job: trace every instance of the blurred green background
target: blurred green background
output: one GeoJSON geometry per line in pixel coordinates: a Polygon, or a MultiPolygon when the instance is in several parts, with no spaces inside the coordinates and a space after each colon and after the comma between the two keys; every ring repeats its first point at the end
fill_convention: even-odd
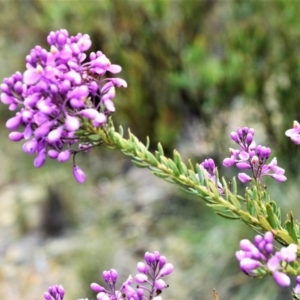
{"type": "MultiPolygon", "coordinates": [[[[93,42],[92,50],[102,50],[111,61],[124,67],[120,76],[128,81],[128,89],[117,90],[115,124],[128,128],[143,141],[150,135],[153,150],[158,141],[162,143],[168,154],[176,147],[184,158],[199,162],[208,157],[213,157],[219,164],[221,173],[229,178],[235,174],[232,170],[222,170],[222,159],[228,155],[228,148],[234,146],[228,137],[230,132],[243,125],[256,128],[257,142],[271,147],[281,166],[286,167],[289,180],[283,184],[266,181],[270,193],[282,207],[283,215],[293,208],[296,216],[300,213],[297,190],[299,151],[284,135],[285,130],[292,127],[293,120],[300,119],[300,92],[300,1],[284,0],[235,1],[189,0],[62,0],[58,1],[34,0],[0,0],[0,79],[9,76],[17,70],[24,71],[25,57],[36,43],[47,48],[46,37],[50,31],[66,28],[72,36],[79,32],[89,34],[93,42]]],[[[240,238],[253,238],[254,234],[242,223],[224,220],[216,216],[200,201],[155,178],[146,170],[137,169],[119,153],[100,148],[87,155],[77,156],[78,162],[88,175],[85,185],[79,185],[73,180],[70,162],[63,165],[50,161],[40,170],[32,166],[33,158],[21,152],[21,143],[12,143],[7,139],[8,131],[2,126],[0,150],[0,294],[2,299],[42,300],[42,295],[49,285],[60,283],[67,289],[67,299],[96,298],[88,289],[91,282],[100,282],[103,269],[114,268],[120,270],[121,279],[135,273],[135,263],[142,259],[144,252],[158,250],[169,258],[176,270],[168,281],[170,288],[163,293],[163,299],[213,299],[212,289],[217,288],[220,299],[286,299],[290,290],[278,289],[272,279],[252,280],[241,273],[234,257],[240,238]]],[[[0,108],[0,116],[2,125],[12,115],[3,104],[0,108]]]]}

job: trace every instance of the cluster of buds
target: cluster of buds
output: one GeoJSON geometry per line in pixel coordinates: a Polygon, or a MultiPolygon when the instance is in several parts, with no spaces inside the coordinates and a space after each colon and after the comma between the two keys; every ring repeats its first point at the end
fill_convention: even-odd
{"type": "Polygon", "coordinates": [[[65,292],[63,287],[60,285],[56,285],[48,288],[48,292],[45,292],[44,295],[44,299],[47,300],[63,300],[65,292]]]}
{"type": "MultiPolygon", "coordinates": [[[[209,179],[214,183],[216,183],[217,177],[216,179],[216,174],[217,168],[213,159],[211,158],[207,159],[205,159],[201,164],[200,162],[200,166],[207,177],[209,179]]],[[[221,183],[218,179],[217,184],[218,189],[220,193],[220,194],[224,194],[224,189],[221,183]]]]}
{"type": "MultiPolygon", "coordinates": [[[[85,53],[91,46],[91,41],[88,35],[77,34],[76,36],[70,36],[66,30],[62,29],[48,34],[47,41],[50,47],[48,51],[39,46],[34,47],[26,58],[26,70],[23,74],[18,71],[9,77],[4,79],[1,85],[1,101],[13,111],[18,110],[15,116],[6,121],[6,127],[12,131],[8,137],[13,141],[19,141],[24,139],[23,151],[29,154],[35,154],[34,166],[38,168],[44,166],[47,156],[60,162],[65,162],[79,151],[89,151],[93,146],[93,142],[85,142],[81,144],[77,134],[77,130],[90,126],[97,128],[106,124],[107,117],[116,110],[112,100],[115,96],[115,87],[126,87],[127,83],[122,78],[110,78],[106,76],[107,72],[115,74],[121,71],[121,66],[112,64],[102,52],[90,53],[88,60],[85,53]],[[72,146],[78,144],[77,149],[72,149],[72,146]]],[[[74,166],[73,173],[76,180],[81,184],[85,179],[85,174],[76,164],[74,158],[74,166]]]]}
{"type": "MultiPolygon", "coordinates": [[[[260,183],[264,176],[270,176],[279,182],[283,182],[287,179],[285,175],[284,176],[285,170],[277,166],[277,159],[273,158],[271,162],[268,165],[267,162],[271,154],[271,149],[267,147],[259,145],[257,146],[254,140],[254,133],[255,133],[253,128],[244,127],[239,129],[235,132],[231,132],[231,139],[239,145],[239,149],[230,149],[231,157],[224,159],[223,164],[225,167],[229,167],[235,164],[238,169],[242,170],[251,169],[253,178],[260,183]]],[[[238,174],[239,180],[244,183],[251,181],[253,179],[247,174],[242,172],[238,174]]]]}
{"type": "Polygon", "coordinates": [[[123,283],[119,289],[116,288],[116,284],[118,276],[117,271],[113,269],[103,272],[103,279],[108,287],[106,288],[96,283],[91,283],[91,289],[97,293],[97,300],[115,300],[119,299],[134,300],[154,299],[158,300],[161,299],[160,295],[163,289],[167,288],[168,284],[161,278],[172,273],[173,269],[173,265],[167,262],[165,257],[161,255],[157,250],[153,253],[146,252],[144,258],[146,262],[138,262],[137,267],[138,273],[133,280],[132,275],[123,283]],[[134,280],[138,284],[136,290],[132,285],[134,280]]]}
{"type": "Polygon", "coordinates": [[[240,250],[236,252],[236,257],[240,264],[240,269],[249,276],[254,277],[258,277],[271,273],[275,281],[280,286],[290,286],[290,279],[285,272],[288,264],[296,260],[297,258],[297,247],[295,244],[291,244],[287,247],[283,247],[275,253],[273,243],[274,238],[271,232],[267,232],[264,236],[257,235],[254,239],[254,243],[246,239],[240,241],[240,250]]]}

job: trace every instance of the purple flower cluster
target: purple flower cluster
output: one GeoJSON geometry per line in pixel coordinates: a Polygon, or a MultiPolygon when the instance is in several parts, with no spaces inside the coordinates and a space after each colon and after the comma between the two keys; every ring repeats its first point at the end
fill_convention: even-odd
{"type": "MultiPolygon", "coordinates": [[[[9,77],[4,79],[1,85],[1,101],[13,111],[18,110],[15,116],[6,121],[6,126],[11,132],[8,137],[13,141],[19,141],[24,139],[23,152],[30,154],[35,154],[34,166],[38,168],[44,165],[47,156],[60,162],[65,162],[78,151],[71,147],[81,141],[76,134],[77,130],[86,126],[99,127],[105,124],[109,115],[115,111],[113,100],[115,96],[115,87],[126,87],[127,83],[123,79],[106,77],[107,73],[118,73],[122,70],[120,66],[112,64],[106,56],[100,51],[90,53],[88,60],[85,53],[91,46],[91,41],[88,35],[77,34],[76,36],[69,36],[68,30],[63,29],[48,34],[47,41],[50,47],[48,51],[39,46],[34,47],[26,58],[26,70],[23,74],[18,71],[9,77]]],[[[74,163],[73,175],[80,184],[85,180],[85,173],[74,163]]],[[[86,142],[78,147],[79,151],[88,151],[94,144],[86,142]]]]}
{"type": "Polygon", "coordinates": [[[48,288],[48,292],[45,292],[44,295],[44,299],[47,300],[63,300],[65,292],[63,287],[60,285],[56,285],[48,288]]]}
{"type": "Polygon", "coordinates": [[[118,276],[117,271],[113,269],[103,272],[103,278],[107,286],[107,289],[96,283],[91,283],[91,289],[97,293],[97,300],[114,300],[123,299],[132,300],[155,299],[160,294],[162,290],[168,287],[168,286],[162,278],[163,277],[173,272],[173,265],[167,262],[164,256],[160,255],[157,250],[153,253],[146,252],[144,257],[145,263],[140,261],[137,265],[137,269],[140,273],[135,276],[135,281],[138,285],[136,289],[132,287],[133,281],[132,275],[123,283],[119,289],[116,288],[116,284],[118,276]],[[148,295],[148,298],[145,294],[145,291],[148,295]]]}
{"type": "MultiPolygon", "coordinates": [[[[224,159],[223,164],[225,167],[229,167],[235,164],[237,168],[242,170],[251,169],[253,178],[257,181],[261,183],[262,177],[266,176],[270,176],[279,182],[283,182],[287,179],[285,175],[284,176],[285,170],[277,166],[277,159],[273,158],[271,162],[267,165],[267,161],[271,154],[271,149],[267,147],[259,145],[257,146],[254,140],[254,129],[252,128],[244,127],[239,129],[235,132],[231,132],[231,139],[239,145],[239,149],[230,149],[231,157],[224,159]]],[[[238,176],[239,180],[244,183],[251,181],[253,179],[245,173],[239,173],[238,176]]]]}
{"type": "MultiPolygon", "coordinates": [[[[216,183],[216,170],[217,168],[213,159],[209,158],[210,159],[205,159],[201,164],[200,162],[200,166],[205,173],[205,174],[209,180],[210,179],[213,183],[216,183]]],[[[222,184],[218,180],[217,185],[218,189],[220,193],[220,194],[224,194],[224,190],[222,184]]]]}
{"type": "Polygon", "coordinates": [[[293,128],[291,129],[289,129],[285,132],[286,136],[290,137],[293,142],[297,145],[299,145],[300,143],[300,126],[299,122],[295,121],[293,123],[293,128]]]}
{"type": "Polygon", "coordinates": [[[297,258],[297,247],[295,244],[291,244],[287,247],[283,247],[278,251],[274,253],[273,240],[273,236],[271,232],[267,232],[263,237],[259,235],[255,236],[254,243],[246,239],[240,241],[240,250],[236,252],[236,258],[240,263],[240,267],[243,272],[248,275],[252,277],[257,277],[267,273],[271,273],[276,283],[281,286],[290,286],[290,279],[284,272],[286,267],[288,263],[295,261],[297,258]]]}

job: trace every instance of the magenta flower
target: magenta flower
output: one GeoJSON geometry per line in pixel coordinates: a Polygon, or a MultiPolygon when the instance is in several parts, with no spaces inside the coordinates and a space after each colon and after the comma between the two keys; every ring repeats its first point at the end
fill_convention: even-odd
{"type": "Polygon", "coordinates": [[[117,271],[113,269],[108,271],[104,271],[102,276],[106,284],[107,288],[104,287],[96,283],[91,283],[91,289],[97,293],[97,299],[106,300],[134,300],[153,299],[162,292],[162,290],[168,287],[168,285],[161,277],[171,274],[173,270],[173,265],[167,262],[165,257],[160,255],[158,251],[153,252],[155,253],[146,252],[144,257],[145,263],[140,261],[137,265],[137,268],[140,273],[135,275],[135,282],[138,284],[137,288],[133,288],[133,281],[132,276],[129,276],[127,280],[118,289],[116,286],[118,275],[117,271]],[[145,293],[148,293],[149,297],[145,297],[145,293]]]}
{"type": "MultiPolygon", "coordinates": [[[[216,168],[217,170],[215,163],[213,159],[209,158],[210,159],[205,159],[200,165],[200,166],[204,172],[208,179],[209,179],[214,183],[216,183],[216,168]]],[[[220,194],[224,194],[224,189],[220,181],[218,181],[217,184],[218,189],[220,193],[220,194]]],[[[198,174],[197,175],[198,177],[198,174]]]]}
{"type": "Polygon", "coordinates": [[[293,142],[297,145],[299,145],[300,143],[300,124],[296,121],[293,122],[293,127],[292,129],[288,129],[285,133],[286,136],[290,137],[293,142]]]}
{"type": "Polygon", "coordinates": [[[235,132],[231,132],[231,139],[239,145],[239,149],[230,149],[230,157],[223,160],[223,166],[228,167],[235,165],[238,169],[243,170],[251,170],[252,174],[252,177],[244,172],[239,173],[238,177],[241,182],[246,183],[251,181],[253,177],[256,181],[261,182],[264,176],[270,176],[279,182],[283,182],[287,179],[285,175],[284,176],[285,170],[277,166],[277,160],[275,157],[268,165],[267,162],[271,154],[271,149],[267,147],[259,145],[257,146],[254,140],[254,129],[246,127],[242,127],[244,128],[240,128],[235,132]]]}
{"type": "MultiPolygon", "coordinates": [[[[291,244],[287,247],[283,247],[278,251],[274,253],[274,248],[272,244],[274,239],[271,232],[267,232],[263,237],[258,235],[254,239],[254,243],[246,239],[240,241],[240,250],[236,252],[236,257],[240,264],[240,268],[243,272],[249,276],[253,277],[260,276],[260,274],[271,273],[276,283],[281,286],[286,286],[290,285],[290,279],[285,273],[286,267],[286,263],[294,262],[297,258],[297,247],[295,244],[291,244]]],[[[297,286],[297,290],[300,291],[300,287],[297,286]]],[[[299,280],[300,283],[300,277],[299,280]]]]}
{"type": "MultiPolygon", "coordinates": [[[[1,101],[13,111],[17,110],[16,114],[6,122],[6,126],[11,132],[8,137],[13,141],[19,141],[24,139],[23,152],[37,155],[33,165],[40,167],[45,163],[47,156],[60,162],[67,161],[71,155],[75,155],[79,150],[78,145],[80,139],[75,132],[86,124],[95,127],[100,127],[106,124],[107,117],[115,111],[113,100],[115,96],[115,87],[127,87],[127,82],[120,78],[109,78],[108,73],[116,74],[122,70],[120,66],[112,64],[106,56],[100,51],[90,53],[88,60],[85,52],[90,48],[91,44],[90,36],[79,34],[71,37],[64,28],[48,35],[47,39],[50,49],[46,50],[39,46],[32,49],[26,57],[26,69],[24,73],[17,72],[11,76],[4,79],[1,85],[1,101]]],[[[75,167],[74,176],[78,182],[83,182],[84,175],[75,167]]],[[[88,140],[80,143],[82,149],[85,142],[91,150],[92,146],[88,140]]]]}
{"type": "Polygon", "coordinates": [[[48,291],[44,293],[44,299],[47,300],[63,300],[65,292],[63,287],[60,285],[56,285],[48,288],[48,291]]]}

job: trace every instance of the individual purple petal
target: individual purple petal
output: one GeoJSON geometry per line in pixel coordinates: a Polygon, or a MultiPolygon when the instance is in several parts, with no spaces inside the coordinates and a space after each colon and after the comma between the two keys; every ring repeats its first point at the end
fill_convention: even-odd
{"type": "Polygon", "coordinates": [[[40,151],[34,161],[34,165],[36,168],[40,168],[41,167],[45,164],[46,158],[46,149],[44,149],[40,151]]]}
{"type": "Polygon", "coordinates": [[[23,145],[22,150],[26,153],[31,154],[35,153],[36,150],[38,146],[38,144],[37,140],[33,139],[34,140],[31,140],[27,142],[23,145]]]}
{"type": "Polygon", "coordinates": [[[162,269],[160,270],[159,275],[162,277],[168,275],[172,273],[174,268],[172,264],[170,263],[166,263],[168,264],[164,265],[162,269]]]}
{"type": "Polygon", "coordinates": [[[280,265],[280,260],[277,256],[273,256],[268,260],[267,265],[268,269],[272,272],[276,271],[276,269],[277,271],[280,265]]]}
{"type": "Polygon", "coordinates": [[[238,176],[239,180],[244,183],[246,183],[252,180],[252,178],[245,173],[239,173],[238,176]]]}
{"type": "Polygon", "coordinates": [[[97,300],[110,300],[110,297],[105,293],[103,292],[101,292],[97,294],[97,300]]]}
{"type": "Polygon", "coordinates": [[[22,118],[21,114],[17,114],[16,116],[9,119],[6,123],[6,128],[11,129],[9,130],[14,130],[18,128],[21,124],[22,118]]]}
{"type": "Polygon", "coordinates": [[[261,266],[261,263],[259,261],[249,258],[243,258],[240,262],[240,267],[243,272],[248,273],[253,270],[261,266]]]}
{"type": "Polygon", "coordinates": [[[112,281],[112,282],[116,283],[118,276],[118,274],[116,270],[115,269],[111,269],[110,272],[110,277],[112,281]]]}
{"type": "Polygon", "coordinates": [[[42,124],[42,125],[36,128],[34,132],[34,136],[38,139],[40,138],[44,138],[49,132],[51,128],[52,124],[53,123],[49,121],[42,124]]]}
{"type": "Polygon", "coordinates": [[[139,262],[137,265],[137,270],[141,273],[147,274],[149,270],[148,266],[144,263],[143,262],[139,262]]]}
{"type": "Polygon", "coordinates": [[[269,254],[273,253],[274,249],[273,245],[271,243],[267,243],[265,246],[265,251],[269,254]]]}
{"type": "Polygon", "coordinates": [[[270,176],[279,182],[283,182],[287,180],[287,177],[281,174],[274,174],[270,176]]]}
{"type": "Polygon", "coordinates": [[[87,118],[92,120],[93,119],[98,115],[98,111],[96,109],[90,108],[88,109],[84,109],[80,111],[80,115],[87,118]]]}
{"type": "Polygon", "coordinates": [[[300,294],[300,284],[298,283],[293,290],[295,294],[299,296],[300,294]]]}
{"type": "Polygon", "coordinates": [[[285,274],[281,272],[276,271],[276,272],[273,273],[273,277],[275,281],[279,286],[284,287],[289,286],[290,284],[290,278],[285,274]]]}
{"type": "Polygon", "coordinates": [[[90,39],[89,35],[86,34],[82,36],[77,43],[79,48],[81,52],[83,52],[89,49],[90,48],[92,43],[90,39]]]}
{"type": "Polygon", "coordinates": [[[42,75],[43,69],[41,66],[39,66],[35,69],[30,69],[25,71],[23,75],[23,82],[28,85],[32,85],[38,82],[40,79],[42,75]]]}
{"type": "Polygon", "coordinates": [[[6,94],[7,93],[2,93],[1,96],[1,102],[4,104],[8,105],[16,102],[14,98],[13,97],[6,94]]]}
{"type": "Polygon", "coordinates": [[[110,66],[106,68],[106,70],[114,74],[121,72],[122,69],[121,66],[113,64],[110,65],[110,66]]]}
{"type": "Polygon", "coordinates": [[[65,121],[65,126],[68,131],[74,131],[78,130],[80,126],[80,122],[79,122],[78,118],[73,116],[67,115],[65,121]]]}
{"type": "Polygon", "coordinates": [[[155,280],[154,284],[156,289],[162,290],[163,289],[168,287],[168,286],[164,280],[160,279],[156,280],[155,280]]]}
{"type": "Polygon", "coordinates": [[[87,86],[86,85],[82,85],[78,87],[76,87],[66,95],[68,96],[66,97],[71,98],[75,98],[80,99],[85,98],[89,95],[89,91],[87,86]]]}
{"type": "Polygon", "coordinates": [[[17,141],[19,141],[23,139],[24,138],[24,134],[20,132],[11,132],[9,135],[9,139],[16,142],[17,141]]]}
{"type": "Polygon", "coordinates": [[[144,256],[144,258],[147,264],[150,265],[156,261],[156,258],[154,254],[149,252],[146,252],[144,256]]]}
{"type": "Polygon", "coordinates": [[[59,285],[57,288],[57,292],[58,292],[60,296],[60,300],[63,300],[65,293],[64,289],[62,285],[59,285]]]}
{"type": "Polygon", "coordinates": [[[24,131],[24,139],[28,140],[29,139],[32,137],[33,133],[31,123],[29,123],[26,127],[24,131]]]}
{"type": "Polygon", "coordinates": [[[236,163],[236,166],[240,169],[251,169],[251,165],[249,163],[243,162],[240,162],[236,163]]]}
{"type": "Polygon", "coordinates": [[[75,165],[73,169],[73,175],[75,179],[78,183],[84,183],[85,179],[86,179],[86,175],[85,174],[79,166],[75,165]]]}
{"type": "Polygon", "coordinates": [[[67,150],[60,152],[57,157],[57,161],[61,162],[65,162],[65,161],[69,160],[71,154],[70,150],[67,150]]]}
{"type": "Polygon", "coordinates": [[[291,262],[296,260],[297,258],[297,245],[295,244],[291,244],[287,247],[282,247],[280,251],[278,252],[277,253],[278,257],[282,260],[287,262],[291,262]]]}
{"type": "Polygon", "coordinates": [[[44,299],[47,300],[53,300],[51,296],[48,292],[45,292],[44,295],[44,299]]]}
{"type": "Polygon", "coordinates": [[[167,261],[166,257],[164,256],[160,256],[159,261],[159,267],[160,269],[164,267],[167,261]]]}
{"type": "Polygon", "coordinates": [[[95,127],[99,127],[98,126],[106,123],[107,119],[105,115],[106,114],[101,113],[97,113],[97,115],[96,116],[92,122],[95,127]]]}
{"type": "Polygon", "coordinates": [[[125,88],[127,87],[127,83],[124,79],[118,78],[110,78],[110,80],[115,86],[120,87],[125,87],[125,88]]]}
{"type": "Polygon", "coordinates": [[[105,290],[105,288],[96,283],[92,283],[90,286],[93,291],[98,293],[100,292],[104,292],[105,290]]]}
{"type": "Polygon", "coordinates": [[[115,111],[115,107],[113,101],[109,100],[111,99],[106,99],[105,101],[104,99],[104,104],[106,108],[109,112],[113,112],[115,111]]]}
{"type": "Polygon", "coordinates": [[[254,238],[255,245],[257,245],[262,241],[263,241],[264,238],[260,235],[256,235],[254,238]]]}
{"type": "Polygon", "coordinates": [[[148,278],[147,275],[143,274],[137,274],[135,277],[135,281],[140,284],[143,283],[147,282],[148,278]]]}
{"type": "Polygon", "coordinates": [[[250,157],[249,153],[245,152],[246,151],[241,151],[238,156],[241,158],[239,159],[245,160],[245,161],[249,159],[250,157]]]}
{"type": "Polygon", "coordinates": [[[48,151],[48,156],[53,159],[56,159],[58,155],[60,152],[59,152],[55,150],[52,149],[48,151]]]}
{"type": "Polygon", "coordinates": [[[61,126],[57,128],[52,130],[53,131],[50,131],[47,137],[49,143],[54,143],[60,139],[62,135],[63,131],[63,127],[61,126]]]}
{"type": "Polygon", "coordinates": [[[225,167],[229,167],[232,166],[235,162],[236,161],[231,158],[226,158],[223,160],[223,164],[225,167]]]}
{"type": "Polygon", "coordinates": [[[230,136],[233,141],[239,144],[240,141],[239,140],[238,134],[235,132],[231,132],[230,136]]]}
{"type": "Polygon", "coordinates": [[[291,140],[297,145],[299,145],[300,143],[300,135],[299,134],[295,134],[291,136],[291,140]]]}

